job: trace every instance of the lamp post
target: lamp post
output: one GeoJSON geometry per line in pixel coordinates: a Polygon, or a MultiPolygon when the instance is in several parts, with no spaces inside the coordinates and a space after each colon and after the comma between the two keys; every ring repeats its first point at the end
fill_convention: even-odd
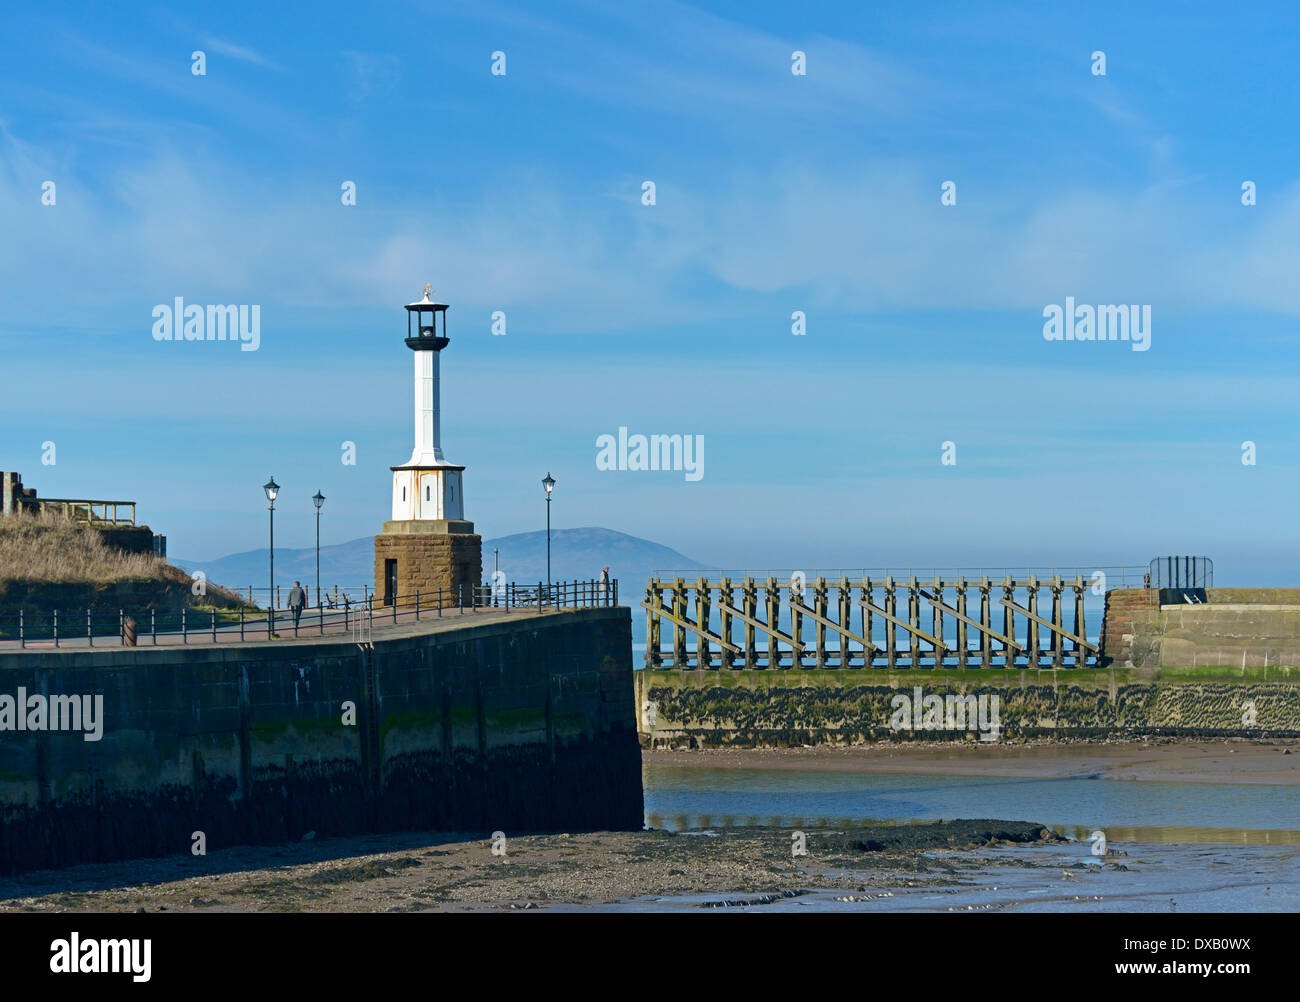
{"type": "Polygon", "coordinates": [[[320,568],[320,520],[321,510],[325,497],[319,490],[312,498],[316,511],[316,593],[318,610],[321,607],[320,568]]]}
{"type": "Polygon", "coordinates": [[[550,511],[551,495],[556,483],[555,479],[548,473],[542,482],[546,492],[547,530],[547,591],[549,596],[551,585],[551,528],[550,511]]]}
{"type": "Polygon", "coordinates": [[[492,580],[493,584],[492,592],[493,596],[493,606],[498,605],[498,592],[501,588],[499,581],[499,548],[494,547],[494,572],[492,580]]]}
{"type": "Polygon", "coordinates": [[[268,604],[268,640],[273,633],[274,629],[274,606],[275,602],[274,581],[274,504],[281,486],[275,483],[273,475],[263,487],[265,493],[269,503],[268,510],[270,514],[270,584],[268,604]]]}

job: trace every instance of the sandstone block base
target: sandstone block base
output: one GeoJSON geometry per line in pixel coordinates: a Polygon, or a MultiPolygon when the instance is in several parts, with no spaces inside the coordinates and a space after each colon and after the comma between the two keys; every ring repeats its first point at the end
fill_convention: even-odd
{"type": "Polygon", "coordinates": [[[423,606],[434,607],[441,589],[444,605],[458,604],[462,588],[466,604],[472,601],[472,588],[482,584],[481,537],[473,532],[473,524],[464,520],[385,522],[384,532],[375,537],[375,594],[386,605],[391,605],[395,595],[400,607],[413,607],[417,591],[423,606]]]}

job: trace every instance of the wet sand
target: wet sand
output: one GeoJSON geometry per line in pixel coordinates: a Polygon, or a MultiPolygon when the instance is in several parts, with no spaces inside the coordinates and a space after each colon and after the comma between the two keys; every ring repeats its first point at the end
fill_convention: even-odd
{"type": "MultiPolygon", "coordinates": [[[[987,865],[986,854],[1008,846],[1022,846],[1031,854],[1064,841],[1040,825],[1021,822],[953,821],[913,826],[886,826],[806,834],[806,855],[795,855],[789,829],[751,829],[679,834],[658,831],[508,836],[504,855],[494,855],[491,840],[429,833],[337,839],[280,847],[240,847],[199,857],[147,860],[71,868],[0,880],[0,911],[184,912],[205,911],[363,911],[368,912],[514,910],[556,907],[655,904],[659,898],[688,899],[688,907],[704,908],[764,905],[817,892],[858,900],[887,888],[956,888],[972,865],[987,865]]],[[[1053,881],[1060,880],[1060,862],[1055,858],[1042,860],[1053,881]]],[[[1015,860],[1018,867],[1039,865],[1028,858],[1015,860]]]]}
{"type": "Polygon", "coordinates": [[[643,750],[642,763],[664,766],[781,770],[815,770],[869,773],[1055,779],[1082,777],[1117,780],[1300,786],[1300,739],[1170,739],[1126,742],[1042,742],[1011,745],[936,743],[881,744],[839,748],[826,746],[785,749],[710,749],[685,751],[643,750]]]}

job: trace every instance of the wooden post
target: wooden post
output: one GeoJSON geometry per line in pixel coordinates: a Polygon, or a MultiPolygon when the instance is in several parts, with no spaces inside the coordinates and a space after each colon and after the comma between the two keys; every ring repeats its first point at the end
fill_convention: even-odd
{"type": "MultiPolygon", "coordinates": [[[[1004,623],[1003,634],[1010,641],[1015,641],[1014,628],[1014,614],[1010,606],[1004,606],[1004,623]]],[[[1009,601],[1013,601],[1015,585],[1010,577],[1006,576],[1002,584],[1005,598],[1009,601]]],[[[1012,669],[1015,665],[1015,656],[1014,649],[1007,644],[1004,651],[1004,667],[1012,669]]]]}
{"type": "MultiPolygon", "coordinates": [[[[887,665],[891,669],[896,668],[898,655],[896,632],[896,626],[892,618],[886,618],[886,639],[887,665]]],[[[893,577],[887,577],[885,585],[885,610],[889,617],[897,617],[895,583],[893,577]]],[[[865,632],[863,636],[869,636],[865,632]]]]}
{"type": "MultiPolygon", "coordinates": [[[[697,580],[696,591],[696,624],[702,632],[707,630],[711,612],[710,593],[710,586],[706,579],[702,577],[697,580]]],[[[701,631],[697,636],[697,646],[696,667],[707,669],[712,667],[712,656],[708,639],[701,631]]]]}
{"type": "MultiPolygon", "coordinates": [[[[841,625],[847,630],[851,630],[852,618],[852,602],[851,585],[846,577],[842,577],[838,585],[839,605],[839,611],[838,618],[841,625]]],[[[840,654],[839,665],[842,669],[851,667],[852,659],[852,653],[846,638],[840,637],[840,654]]]]}
{"type": "MultiPolygon", "coordinates": [[[[869,641],[874,641],[873,632],[873,613],[864,605],[860,605],[861,612],[860,617],[861,621],[860,634],[869,641]]],[[[861,599],[874,604],[874,585],[868,577],[863,579],[861,599]]],[[[863,668],[869,668],[874,666],[874,659],[870,651],[864,651],[863,668]]]]}
{"type": "MultiPolygon", "coordinates": [[[[956,628],[957,636],[958,660],[958,667],[963,669],[967,666],[968,652],[968,624],[962,619],[958,619],[956,628]]],[[[964,576],[958,578],[956,586],[956,608],[962,616],[967,616],[966,593],[966,582],[964,576]]]]}
{"type": "Polygon", "coordinates": [[[1051,586],[1052,596],[1052,619],[1054,626],[1052,641],[1053,657],[1053,664],[1058,669],[1063,667],[1064,639],[1060,633],[1063,625],[1062,592],[1063,588],[1060,576],[1054,576],[1051,586]]]}
{"type": "MultiPolygon", "coordinates": [[[[687,666],[685,642],[685,628],[675,621],[673,627],[673,667],[684,670],[687,666]]],[[[678,619],[684,619],[686,615],[686,591],[684,580],[679,577],[674,579],[672,590],[672,613],[678,619]]]]}
{"type": "MultiPolygon", "coordinates": [[[[917,579],[914,575],[910,579],[908,587],[908,621],[913,629],[920,629],[920,601],[918,593],[917,579]]],[[[915,634],[909,632],[908,641],[909,667],[914,668],[919,667],[920,657],[920,641],[915,634]]]]}
{"type": "MultiPolygon", "coordinates": [[[[825,619],[828,605],[827,585],[824,578],[819,577],[815,585],[813,609],[821,619],[825,619]]],[[[826,626],[820,621],[816,621],[815,628],[816,663],[817,669],[824,669],[826,665],[826,626]]]]}
{"type": "MultiPolygon", "coordinates": [[[[1040,633],[1038,625],[1034,619],[1030,618],[1027,623],[1027,645],[1028,664],[1033,667],[1037,667],[1041,663],[1042,647],[1040,633]]],[[[1036,576],[1031,574],[1027,582],[1028,598],[1026,607],[1030,613],[1037,614],[1039,582],[1036,576]]]]}
{"type": "MultiPolygon", "coordinates": [[[[767,623],[774,630],[779,629],[780,596],[780,587],[775,578],[769,577],[766,588],[767,623]]],[[[767,668],[781,668],[781,655],[778,640],[768,633],[767,668]]],[[[796,659],[792,651],[792,667],[796,659]]],[[[796,636],[792,631],[791,637],[796,636]]]]}
{"type": "MultiPolygon", "coordinates": [[[[657,668],[662,664],[661,629],[661,618],[648,608],[647,613],[647,657],[650,667],[657,668]]],[[[662,587],[658,579],[652,579],[649,583],[647,589],[647,595],[648,605],[657,606],[661,604],[662,596],[662,587]]]]}
{"type": "MultiPolygon", "coordinates": [[[[732,615],[727,609],[733,605],[734,594],[730,578],[722,577],[719,583],[720,605],[720,621],[719,636],[729,644],[734,643],[732,635],[732,615]]],[[[731,668],[735,666],[735,653],[724,647],[720,652],[720,666],[724,668],[731,668]]]]}
{"type": "Polygon", "coordinates": [[[991,609],[990,584],[988,577],[983,575],[979,588],[981,595],[981,611],[980,618],[982,626],[981,637],[981,667],[987,669],[992,667],[991,609]]]}
{"type": "MultiPolygon", "coordinates": [[[[943,642],[944,638],[943,631],[943,612],[935,603],[932,607],[932,635],[940,642],[934,653],[934,668],[942,668],[947,646],[943,642]]],[[[944,602],[944,582],[936,575],[933,585],[933,595],[938,602],[944,602]]]]}
{"type": "Polygon", "coordinates": [[[751,669],[756,667],[757,656],[755,640],[755,628],[752,621],[757,616],[757,587],[753,577],[745,577],[742,591],[742,610],[747,618],[744,627],[744,647],[745,667],[751,669]]]}
{"type": "MultiPolygon", "coordinates": [[[[1086,641],[1085,622],[1085,609],[1084,605],[1085,587],[1082,576],[1077,576],[1073,586],[1075,595],[1074,634],[1086,641]]],[[[1075,641],[1074,650],[1075,658],[1074,667],[1085,667],[1088,659],[1087,649],[1075,641]]]]}
{"type": "MultiPolygon", "coordinates": [[[[790,636],[795,639],[797,648],[802,646],[802,626],[803,618],[801,613],[795,609],[795,602],[802,604],[808,601],[808,589],[806,579],[801,578],[803,588],[799,595],[795,596],[795,580],[792,576],[788,589],[789,593],[790,617],[790,636]]],[[[801,652],[791,651],[791,667],[803,668],[803,657],[801,652]]],[[[779,620],[773,620],[773,625],[779,625],[779,620]]]]}

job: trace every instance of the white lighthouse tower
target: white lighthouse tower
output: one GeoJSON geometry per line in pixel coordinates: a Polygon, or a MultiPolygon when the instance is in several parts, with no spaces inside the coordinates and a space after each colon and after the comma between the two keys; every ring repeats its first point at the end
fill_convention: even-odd
{"type": "Polygon", "coordinates": [[[403,466],[393,467],[392,520],[437,520],[460,521],[464,520],[463,467],[446,461],[441,447],[440,366],[441,351],[450,343],[446,333],[446,304],[431,302],[430,286],[426,283],[422,301],[405,305],[408,315],[408,334],[405,343],[414,352],[414,447],[411,457],[403,466]],[[441,317],[441,334],[438,329],[441,317]]]}
{"type": "Polygon", "coordinates": [[[422,300],[405,305],[409,320],[405,344],[414,352],[414,449],[407,463],[392,467],[392,516],[375,539],[375,587],[385,604],[412,606],[421,601],[426,608],[440,597],[443,602],[472,601],[472,588],[481,584],[481,542],[472,522],[466,520],[462,477],[465,467],[447,461],[441,447],[440,355],[450,342],[445,329],[447,305],[432,301],[430,285],[426,283],[422,300]]]}

